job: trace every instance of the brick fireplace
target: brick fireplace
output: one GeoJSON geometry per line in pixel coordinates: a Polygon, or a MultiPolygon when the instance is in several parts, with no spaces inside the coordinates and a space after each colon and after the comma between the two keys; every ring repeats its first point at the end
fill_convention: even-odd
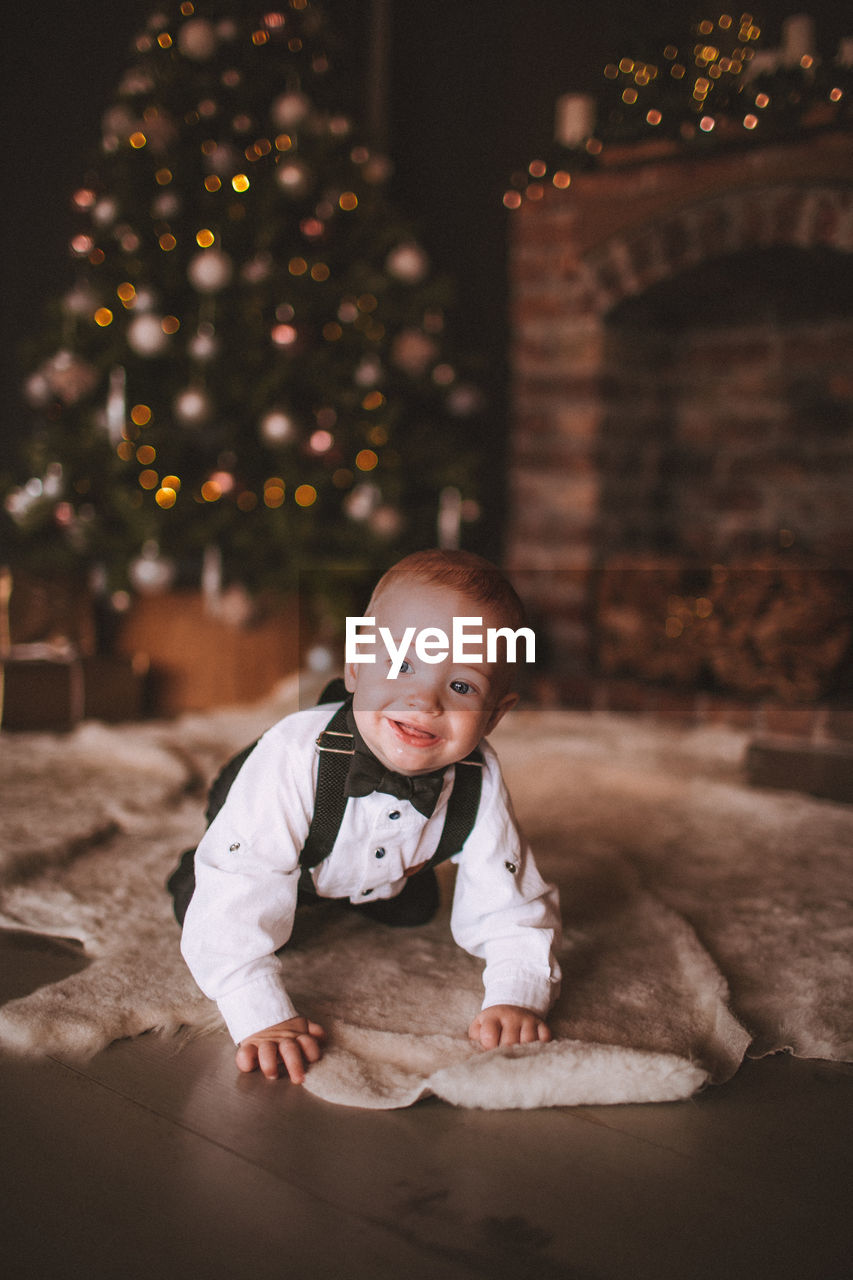
{"type": "Polygon", "coordinates": [[[810,729],[850,719],[853,534],[853,152],[849,134],[824,133],[801,141],[689,156],[666,143],[614,148],[596,171],[576,174],[566,190],[531,182],[521,207],[510,215],[513,418],[508,556],[547,649],[544,679],[560,701],[725,709],[730,718],[781,715],[810,729]]]}

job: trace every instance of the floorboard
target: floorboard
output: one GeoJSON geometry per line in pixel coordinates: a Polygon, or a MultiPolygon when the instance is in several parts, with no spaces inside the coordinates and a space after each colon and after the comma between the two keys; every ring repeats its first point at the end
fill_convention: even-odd
{"type": "MultiPolygon", "coordinates": [[[[282,1280],[502,1277],[529,1280],[836,1280],[849,1273],[853,1068],[781,1057],[746,1064],[734,1081],[679,1104],[500,1112],[462,1111],[431,1099],[404,1110],[376,1112],[332,1106],[296,1087],[236,1073],[231,1044],[223,1034],[180,1042],[151,1035],[113,1046],[87,1064],[0,1058],[0,1127],[5,1155],[0,1168],[0,1199],[7,1222],[0,1244],[4,1275],[26,1280],[51,1274],[97,1280],[131,1277],[282,1280]]],[[[0,998],[8,999],[80,965],[74,952],[38,939],[0,935],[0,998]]]]}

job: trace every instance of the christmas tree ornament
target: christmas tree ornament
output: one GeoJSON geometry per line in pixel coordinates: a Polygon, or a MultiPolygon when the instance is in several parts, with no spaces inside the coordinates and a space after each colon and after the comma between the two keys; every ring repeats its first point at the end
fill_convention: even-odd
{"type": "Polygon", "coordinates": [[[151,311],[157,303],[157,295],[154,290],[148,287],[142,286],[135,289],[135,310],[138,312],[144,312],[151,311]]]}
{"type": "Polygon", "coordinates": [[[149,93],[153,88],[153,82],[151,77],[140,69],[132,67],[120,82],[118,91],[121,96],[135,96],[149,93]]]}
{"type": "Polygon", "coordinates": [[[181,206],[181,202],[178,196],[173,192],[165,192],[156,197],[151,206],[152,213],[156,218],[169,219],[173,218],[180,212],[181,206]]]}
{"type": "Polygon", "coordinates": [[[251,284],[260,284],[269,279],[273,269],[273,259],[269,253],[262,253],[246,262],[241,269],[240,274],[242,279],[251,284]]]}
{"type": "Polygon", "coordinates": [[[203,322],[188,343],[188,350],[193,359],[203,362],[213,359],[219,351],[219,344],[215,335],[215,330],[213,324],[203,322]]]}
{"type": "Polygon", "coordinates": [[[273,447],[282,445],[293,439],[296,433],[294,420],[292,416],[282,409],[273,409],[264,414],[260,420],[259,427],[260,438],[264,443],[273,447]]]}
{"type": "Polygon", "coordinates": [[[236,148],[229,145],[220,143],[211,145],[205,144],[202,149],[206,167],[211,173],[223,178],[235,173],[239,165],[240,156],[236,148]]]}
{"type": "Polygon", "coordinates": [[[51,385],[44,371],[36,371],[25,380],[22,388],[25,401],[34,409],[42,409],[50,403],[52,396],[51,385]]]}
{"type": "Polygon", "coordinates": [[[429,269],[429,259],[422,247],[415,242],[409,242],[398,245],[390,251],[385,260],[386,271],[396,279],[405,284],[418,284],[424,279],[429,269]]]}
{"type": "Polygon", "coordinates": [[[447,405],[450,412],[456,417],[467,417],[482,411],[485,403],[482,391],[474,383],[464,382],[456,385],[449,393],[447,399],[447,405]]]}
{"type": "Polygon", "coordinates": [[[123,143],[127,141],[137,128],[138,121],[125,104],[118,104],[108,109],[102,118],[102,143],[105,150],[114,151],[123,143]]]}
{"type": "Polygon", "coordinates": [[[230,257],[217,248],[204,249],[192,257],[187,265],[187,275],[191,283],[201,294],[216,294],[228,285],[233,275],[233,263],[230,257]]]}
{"type": "Polygon", "coordinates": [[[393,174],[393,165],[389,157],[381,154],[372,154],[364,165],[362,170],[365,181],[374,185],[380,185],[386,183],[393,174]]]}
{"type": "Polygon", "coordinates": [[[127,328],[127,338],[128,344],[135,353],[146,358],[152,358],[161,354],[166,350],[169,342],[168,336],[163,330],[161,318],[151,313],[145,313],[134,316],[127,328]]]}
{"type": "Polygon", "coordinates": [[[384,539],[390,539],[396,537],[401,531],[403,524],[402,512],[387,504],[381,504],[368,516],[368,526],[375,535],[384,539]]]}
{"type": "Polygon", "coordinates": [[[344,500],[344,509],[348,517],[357,522],[366,521],[371,514],[377,507],[381,498],[381,492],[377,485],[370,483],[362,483],[357,485],[349,492],[344,500]]]}
{"type": "Polygon", "coordinates": [[[97,201],[92,210],[92,218],[94,223],[100,227],[106,227],[114,223],[118,213],[118,206],[116,201],[111,198],[104,198],[97,201]]]}
{"type": "MultiPolygon", "coordinates": [[[[204,547],[215,540],[223,579],[251,593],[278,591],[307,567],[351,564],[382,571],[391,556],[432,541],[439,489],[472,473],[448,399],[464,380],[464,367],[439,323],[449,286],[431,271],[428,253],[380,183],[390,175],[390,162],[359,137],[346,45],[329,32],[325,8],[308,0],[291,0],[279,10],[249,10],[228,0],[165,0],[132,47],[119,92],[101,115],[101,133],[72,190],[74,285],[61,284],[26,380],[25,397],[33,416],[30,430],[21,430],[21,474],[34,479],[9,495],[29,557],[101,567],[105,597],[130,580],[133,590],[165,589],[179,554],[182,582],[199,581],[204,547]],[[68,492],[45,496],[47,458],[63,466],[68,492]]],[[[245,607],[235,593],[234,617],[245,607]]]]}
{"type": "Polygon", "coordinates": [[[311,104],[309,100],[303,93],[296,91],[289,91],[276,98],[271,105],[270,117],[278,129],[290,129],[295,128],[306,120],[311,110],[311,104]]]}
{"type": "Polygon", "coordinates": [[[175,397],[173,408],[175,415],[185,426],[196,427],[204,423],[211,415],[213,406],[210,397],[202,388],[192,386],[184,389],[175,397]]]}
{"type": "Polygon", "coordinates": [[[383,379],[383,368],[379,359],[374,355],[369,355],[362,359],[354,371],[353,380],[358,387],[366,388],[379,385],[383,379]]]}
{"type": "Polygon", "coordinates": [[[98,372],[91,364],[68,349],[62,349],[49,360],[43,369],[51,390],[65,405],[72,406],[92,391],[98,382],[98,372]]]}
{"type": "Polygon", "coordinates": [[[435,341],[417,328],[407,328],[398,334],[392,345],[392,359],[395,365],[412,377],[421,377],[437,357],[439,350],[435,341]]]}
{"type": "Polygon", "coordinates": [[[178,47],[185,56],[195,61],[202,62],[210,60],[216,52],[218,41],[216,29],[206,20],[202,18],[191,18],[182,25],[178,34],[178,47]]]}
{"type": "Polygon", "coordinates": [[[279,185],[286,194],[292,197],[298,197],[304,194],[309,185],[310,175],[306,165],[300,161],[294,160],[288,160],[278,164],[276,168],[276,179],[279,185]]]}
{"type": "Polygon", "coordinates": [[[89,282],[80,281],[63,297],[62,304],[65,311],[70,315],[79,316],[92,315],[97,307],[100,300],[94,289],[89,282]]]}
{"type": "Polygon", "coordinates": [[[169,559],[161,555],[158,543],[154,540],[147,540],[141,550],[141,554],[129,562],[128,573],[131,584],[136,591],[143,595],[159,594],[169,589],[175,578],[175,564],[169,559]]]}

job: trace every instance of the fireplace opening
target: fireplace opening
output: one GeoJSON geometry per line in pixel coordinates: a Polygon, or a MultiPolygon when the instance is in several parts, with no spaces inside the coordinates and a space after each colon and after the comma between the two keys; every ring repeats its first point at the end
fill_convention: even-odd
{"type": "Polygon", "coordinates": [[[603,415],[595,459],[599,480],[593,653],[599,675],[625,675],[685,687],[804,701],[851,689],[853,492],[853,261],[848,253],[783,246],[712,258],[619,303],[606,317],[602,377],[603,415]]]}

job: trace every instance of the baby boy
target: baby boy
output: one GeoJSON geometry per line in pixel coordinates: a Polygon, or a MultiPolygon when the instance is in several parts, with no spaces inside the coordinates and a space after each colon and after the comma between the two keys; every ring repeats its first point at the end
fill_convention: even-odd
{"type": "Polygon", "coordinates": [[[484,739],[516,701],[506,647],[472,643],[471,618],[482,618],[482,632],[520,629],[524,613],[514,590],[494,566],[471,553],[435,550],[407,556],[379,580],[366,613],[375,626],[375,647],[366,631],[346,667],[345,682],[351,696],[331,721],[329,704],[286,716],[253,747],[195,853],[195,887],[184,921],[182,952],[200,988],[216,1002],[237,1046],[237,1067],[276,1079],[282,1065],[292,1082],[302,1083],[307,1068],[322,1056],[324,1030],[289,999],[277,953],[289,940],[298,903],[315,897],[341,899],[389,924],[419,923],[429,918],[439,902],[432,861],[445,829],[457,775],[477,771],[476,817],[471,816],[457,862],[450,926],[455,942],[485,962],[483,1007],[468,1029],[469,1038],[484,1048],[550,1040],[546,1017],[559,989],[560,972],[552,951],[559,920],[556,890],[542,880],[516,824],[495,753],[484,739]],[[318,792],[319,756],[326,750],[339,760],[342,816],[329,848],[305,858],[326,801],[318,792]],[[466,644],[442,649],[435,635],[452,636],[460,618],[469,620],[466,644]]]}

